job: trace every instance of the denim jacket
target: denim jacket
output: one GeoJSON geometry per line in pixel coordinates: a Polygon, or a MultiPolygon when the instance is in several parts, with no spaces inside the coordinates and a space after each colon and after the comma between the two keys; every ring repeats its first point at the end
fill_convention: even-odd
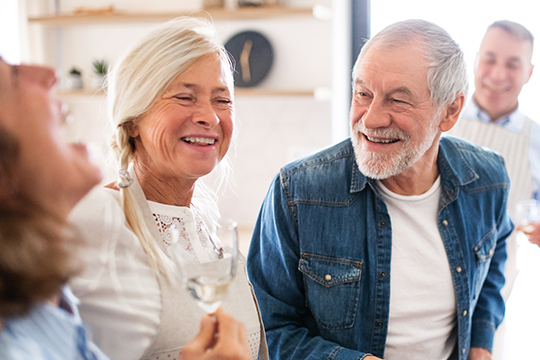
{"type": "MultiPolygon", "coordinates": [[[[248,272],[259,302],[267,334],[270,359],[361,359],[370,354],[383,359],[386,342],[390,296],[391,227],[389,214],[374,180],[365,177],[358,169],[351,143],[349,139],[314,155],[298,160],[282,168],[271,186],[262,206],[255,228],[248,256],[248,272]]],[[[456,350],[460,360],[466,360],[470,347],[481,347],[491,351],[494,333],[504,316],[505,307],[500,291],[505,282],[503,273],[506,257],[506,238],[512,231],[513,225],[506,211],[509,182],[502,157],[492,152],[452,137],[442,137],[439,146],[438,165],[441,176],[441,194],[438,213],[438,227],[446,251],[455,290],[458,339],[456,350]]]]}

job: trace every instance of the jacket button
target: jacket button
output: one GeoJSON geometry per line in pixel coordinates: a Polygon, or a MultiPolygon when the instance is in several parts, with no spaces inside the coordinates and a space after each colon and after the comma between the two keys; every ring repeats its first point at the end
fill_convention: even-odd
{"type": "Polygon", "coordinates": [[[384,272],[380,272],[380,277],[383,277],[383,279],[386,275],[387,274],[383,271],[384,272]]]}
{"type": "Polygon", "coordinates": [[[466,309],[465,312],[464,310],[462,315],[464,316],[467,316],[467,312],[468,313],[466,309]]]}
{"type": "Polygon", "coordinates": [[[457,268],[456,266],[456,272],[460,273],[462,270],[462,268],[458,266],[457,268]]]}
{"type": "Polygon", "coordinates": [[[385,227],[387,224],[387,222],[383,220],[380,222],[380,226],[383,227],[385,227]]]}
{"type": "Polygon", "coordinates": [[[494,251],[492,248],[489,252],[489,255],[492,256],[493,256],[494,252],[494,251]]]}
{"type": "Polygon", "coordinates": [[[466,350],[464,347],[462,350],[462,354],[465,354],[466,350]]]}
{"type": "Polygon", "coordinates": [[[383,325],[383,323],[379,321],[377,322],[376,323],[376,327],[381,328],[383,325]]]}
{"type": "Polygon", "coordinates": [[[442,223],[444,226],[448,226],[448,221],[447,220],[443,220],[442,223]]]}
{"type": "Polygon", "coordinates": [[[327,281],[331,281],[332,280],[332,276],[330,274],[326,274],[328,275],[325,275],[325,280],[327,281]]]}

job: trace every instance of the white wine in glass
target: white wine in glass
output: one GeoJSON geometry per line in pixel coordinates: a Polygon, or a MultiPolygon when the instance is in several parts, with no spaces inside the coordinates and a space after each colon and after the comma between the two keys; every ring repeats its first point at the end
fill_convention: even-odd
{"type": "Polygon", "coordinates": [[[212,314],[218,309],[226,295],[229,285],[236,274],[238,246],[238,236],[236,222],[226,219],[219,222],[213,230],[206,229],[207,242],[202,243],[199,239],[187,239],[175,225],[171,226],[172,241],[170,250],[173,260],[177,267],[181,280],[202,310],[208,314],[212,314]]]}
{"type": "Polygon", "coordinates": [[[516,216],[515,220],[517,229],[521,231],[526,234],[530,234],[536,226],[532,225],[540,222],[540,202],[536,200],[526,200],[518,203],[516,210],[516,216]]]}

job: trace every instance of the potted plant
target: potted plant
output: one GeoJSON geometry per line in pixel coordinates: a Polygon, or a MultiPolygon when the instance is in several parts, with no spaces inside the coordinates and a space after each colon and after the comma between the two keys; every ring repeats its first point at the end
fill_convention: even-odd
{"type": "Polygon", "coordinates": [[[69,71],[69,72],[66,85],[68,89],[82,89],[83,87],[83,83],[81,73],[81,71],[74,67],[69,71]]]}
{"type": "Polygon", "coordinates": [[[93,87],[96,89],[102,89],[106,87],[106,77],[108,70],[108,65],[106,61],[107,60],[94,60],[92,64],[93,64],[94,75],[93,82],[93,87]]]}

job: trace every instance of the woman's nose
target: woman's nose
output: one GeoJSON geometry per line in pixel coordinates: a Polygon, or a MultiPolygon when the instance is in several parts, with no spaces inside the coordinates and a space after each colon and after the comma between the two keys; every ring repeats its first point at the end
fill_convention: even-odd
{"type": "Polygon", "coordinates": [[[34,65],[19,65],[18,67],[19,75],[23,80],[35,82],[46,89],[50,89],[57,82],[57,78],[55,70],[51,67],[34,65]]]}
{"type": "Polygon", "coordinates": [[[210,103],[200,104],[198,110],[193,119],[194,122],[203,126],[210,129],[219,124],[220,120],[215,110],[210,103]]]}

